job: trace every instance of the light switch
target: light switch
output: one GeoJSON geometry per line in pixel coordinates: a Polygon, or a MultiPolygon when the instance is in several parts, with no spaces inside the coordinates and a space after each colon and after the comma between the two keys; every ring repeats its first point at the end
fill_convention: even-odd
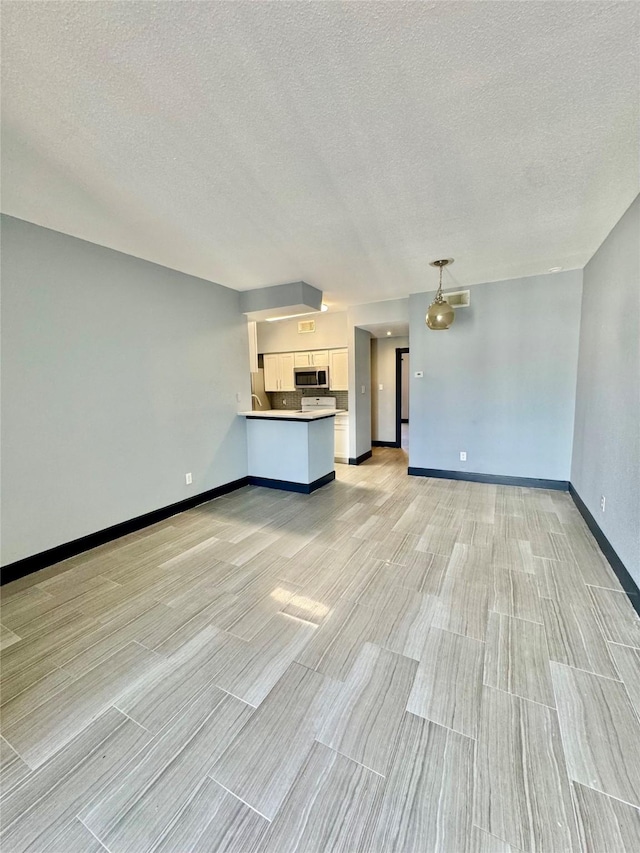
{"type": "Polygon", "coordinates": [[[383,389],[383,384],[379,384],[378,389],[380,391],[384,390],[383,389]]]}
{"type": "Polygon", "coordinates": [[[362,385],[361,388],[361,394],[365,394],[365,385],[362,385]]]}

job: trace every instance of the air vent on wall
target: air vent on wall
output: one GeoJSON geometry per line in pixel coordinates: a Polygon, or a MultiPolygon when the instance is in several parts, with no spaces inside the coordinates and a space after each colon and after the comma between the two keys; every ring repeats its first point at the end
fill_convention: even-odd
{"type": "Polygon", "coordinates": [[[298,333],[306,333],[315,332],[315,320],[308,320],[304,321],[298,321],[298,333]]]}
{"type": "Polygon", "coordinates": [[[451,306],[455,308],[468,307],[470,304],[470,290],[460,290],[462,291],[448,292],[442,292],[445,299],[451,306]]]}

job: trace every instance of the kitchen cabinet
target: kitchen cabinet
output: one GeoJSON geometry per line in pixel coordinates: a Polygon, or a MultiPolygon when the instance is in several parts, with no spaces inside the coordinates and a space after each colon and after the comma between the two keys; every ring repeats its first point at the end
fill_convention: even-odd
{"type": "Polygon", "coordinates": [[[276,391],[280,389],[278,388],[280,375],[279,368],[279,354],[265,354],[263,359],[264,375],[264,383],[265,391],[276,391]]]}
{"type": "Polygon", "coordinates": [[[311,351],[309,354],[311,358],[311,366],[315,366],[324,367],[328,366],[329,362],[329,355],[327,350],[319,350],[317,351],[311,351]]]}
{"type": "Polygon", "coordinates": [[[348,351],[345,347],[344,349],[329,350],[329,368],[330,390],[339,391],[348,391],[348,351]]]}
{"type": "Polygon", "coordinates": [[[294,368],[294,353],[284,353],[280,355],[280,373],[281,385],[279,390],[284,391],[295,391],[294,368]]]}
{"type": "Polygon", "coordinates": [[[348,463],[349,451],[348,452],[349,440],[349,418],[348,414],[337,414],[334,420],[334,458],[336,462],[348,463]]]}
{"type": "Polygon", "coordinates": [[[322,367],[329,366],[330,390],[341,391],[348,391],[348,349],[299,351],[287,353],[271,353],[263,355],[265,391],[269,392],[288,391],[295,391],[294,367],[322,367]]]}
{"type": "Polygon", "coordinates": [[[329,354],[328,350],[315,350],[317,351],[299,352],[294,352],[294,359],[295,367],[300,367],[317,366],[324,367],[329,365],[329,354]]]}
{"type": "Polygon", "coordinates": [[[311,365],[310,356],[310,352],[294,352],[294,363],[295,367],[307,367],[311,365]]]}
{"type": "Polygon", "coordinates": [[[275,353],[273,354],[265,354],[263,362],[265,391],[295,391],[294,378],[294,353],[275,353]]]}

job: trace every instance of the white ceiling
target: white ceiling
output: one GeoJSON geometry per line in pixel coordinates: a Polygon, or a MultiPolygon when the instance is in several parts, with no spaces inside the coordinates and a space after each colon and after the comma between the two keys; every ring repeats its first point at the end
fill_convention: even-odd
{"type": "Polygon", "coordinates": [[[334,308],[434,289],[437,276],[426,262],[445,255],[457,259],[445,283],[449,287],[583,266],[638,192],[638,3],[540,2],[126,2],[3,2],[3,209],[6,213],[242,290],[302,279],[320,288],[334,308]]]}

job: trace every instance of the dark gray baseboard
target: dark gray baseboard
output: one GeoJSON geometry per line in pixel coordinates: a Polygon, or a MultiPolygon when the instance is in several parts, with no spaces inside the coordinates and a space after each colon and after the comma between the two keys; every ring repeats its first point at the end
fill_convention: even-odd
{"type": "Polygon", "coordinates": [[[8,564],[1,569],[0,584],[5,584],[104,544],[159,522],[215,498],[229,493],[249,484],[249,477],[244,477],[173,504],[150,512],[53,548],[8,564]]]}
{"type": "Polygon", "coordinates": [[[568,481],[494,475],[470,472],[412,467],[408,467],[408,474],[414,476],[438,478],[483,483],[529,487],[553,490],[567,491],[569,487],[568,481]]]}
{"type": "Polygon", "coordinates": [[[294,492],[304,494],[309,494],[334,480],[336,476],[335,471],[332,471],[320,478],[309,484],[265,478],[253,476],[249,476],[249,484],[269,488],[294,492]]]}
{"type": "Polygon", "coordinates": [[[372,447],[383,447],[394,448],[398,448],[401,446],[397,442],[393,441],[394,442],[388,441],[372,441],[372,447]]]}
{"type": "Polygon", "coordinates": [[[348,458],[349,465],[359,465],[363,462],[372,457],[372,451],[371,449],[355,458],[348,458]]]}
{"type": "Polygon", "coordinates": [[[577,508],[584,519],[600,548],[630,600],[636,612],[640,615],[640,590],[624,564],[575,489],[574,485],[569,482],[569,492],[577,508]]]}

